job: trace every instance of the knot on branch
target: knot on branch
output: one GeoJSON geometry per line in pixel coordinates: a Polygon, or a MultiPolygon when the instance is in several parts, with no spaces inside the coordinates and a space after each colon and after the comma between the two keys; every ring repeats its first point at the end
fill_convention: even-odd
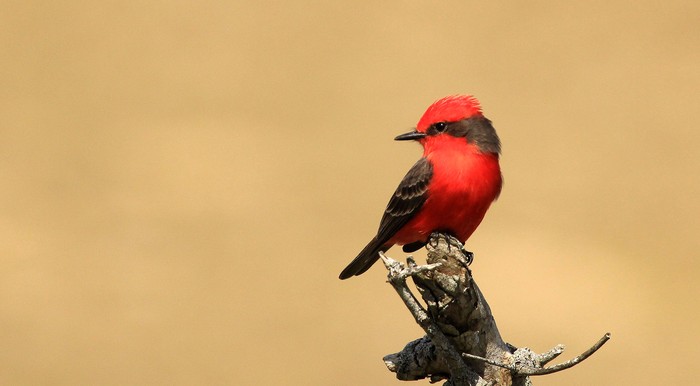
{"type": "Polygon", "coordinates": [[[461,243],[449,235],[433,233],[426,247],[428,252],[427,265],[420,266],[409,256],[406,265],[380,253],[380,256],[389,272],[388,279],[420,326],[424,329],[427,335],[407,344],[402,351],[384,357],[384,361],[389,370],[396,373],[398,379],[409,380],[429,378],[433,381],[448,379],[447,385],[532,385],[528,376],[548,374],[571,367],[589,357],[611,337],[607,334],[586,352],[567,362],[550,367],[544,366],[562,353],[565,347],[559,345],[544,354],[537,354],[527,348],[514,348],[503,341],[487,302],[473,279],[469,265],[471,261],[471,253],[464,250],[461,243]],[[427,307],[423,307],[407,286],[406,281],[409,276],[413,279],[427,307]]]}

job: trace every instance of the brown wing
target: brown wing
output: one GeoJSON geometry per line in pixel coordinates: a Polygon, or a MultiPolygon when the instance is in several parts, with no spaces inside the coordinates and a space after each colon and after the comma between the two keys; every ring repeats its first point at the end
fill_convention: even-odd
{"type": "Polygon", "coordinates": [[[340,279],[345,279],[355,275],[360,275],[370,268],[379,257],[378,252],[387,250],[390,246],[385,245],[421,208],[428,196],[427,189],[433,174],[432,166],[427,159],[421,158],[409,171],[400,183],[388,204],[380,223],[379,229],[377,234],[358,255],[340,274],[340,279]]]}
{"type": "Polygon", "coordinates": [[[388,204],[380,223],[379,229],[377,235],[377,239],[385,243],[399,231],[420,209],[428,197],[428,186],[432,178],[433,172],[432,164],[425,158],[421,158],[409,171],[400,183],[388,204]]]}

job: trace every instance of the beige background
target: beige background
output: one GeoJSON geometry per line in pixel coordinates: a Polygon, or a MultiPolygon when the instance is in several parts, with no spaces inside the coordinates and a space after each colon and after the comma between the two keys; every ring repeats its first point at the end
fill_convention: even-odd
{"type": "Polygon", "coordinates": [[[379,265],[360,278],[342,282],[336,276],[373,234],[389,195],[420,152],[417,145],[393,142],[392,137],[411,128],[432,100],[452,93],[474,93],[503,139],[505,190],[467,246],[477,254],[473,269],[508,342],[542,351],[560,342],[568,345],[564,360],[584,350],[608,330],[614,338],[598,355],[573,370],[535,380],[537,385],[592,385],[689,384],[697,377],[700,226],[699,88],[700,84],[700,1],[496,2],[492,1],[372,2],[53,2],[9,1],[0,16],[0,177],[0,383],[11,385],[235,384],[398,385],[380,359],[422,334],[389,286],[379,265]]]}

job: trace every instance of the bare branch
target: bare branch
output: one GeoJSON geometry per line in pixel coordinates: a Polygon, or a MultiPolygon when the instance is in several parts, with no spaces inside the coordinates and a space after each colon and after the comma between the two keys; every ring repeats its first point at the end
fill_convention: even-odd
{"type": "Polygon", "coordinates": [[[467,353],[462,353],[463,357],[479,361],[493,365],[499,367],[510,370],[515,373],[517,372],[517,371],[516,367],[509,364],[500,363],[494,360],[467,353]]]}
{"type": "Polygon", "coordinates": [[[544,366],[564,352],[564,345],[558,345],[544,353],[538,354],[527,348],[514,348],[503,341],[489,306],[471,274],[469,267],[471,253],[464,250],[460,242],[451,236],[433,233],[426,247],[428,252],[427,265],[418,265],[409,255],[406,265],[380,253],[383,262],[388,271],[388,281],[396,291],[419,325],[428,335],[407,344],[402,351],[384,356],[385,365],[401,380],[414,380],[428,378],[433,382],[448,379],[444,386],[484,386],[491,385],[532,386],[529,376],[549,374],[572,367],[584,360],[597,351],[610,337],[609,333],[587,351],[569,361],[550,367],[544,366]],[[413,280],[426,304],[422,305],[405,283],[409,277],[413,280]]]}
{"type": "MultiPolygon", "coordinates": [[[[462,353],[462,356],[472,359],[510,370],[517,376],[533,376],[550,374],[570,368],[581,362],[589,357],[605,344],[611,337],[610,333],[606,333],[599,341],[586,351],[578,356],[566,362],[553,366],[547,368],[543,367],[527,367],[521,368],[508,364],[502,363],[475,355],[467,353],[462,353]]],[[[564,345],[558,345],[549,351],[537,356],[541,366],[562,353],[564,349],[564,345]]]]}
{"type": "Polygon", "coordinates": [[[556,358],[561,354],[562,354],[565,348],[565,346],[561,344],[559,344],[547,352],[543,353],[539,355],[539,362],[541,366],[543,366],[550,362],[552,360],[556,358]]]}
{"type": "MultiPolygon", "coordinates": [[[[433,321],[406,285],[406,278],[417,274],[435,269],[442,264],[432,264],[424,266],[406,266],[402,263],[388,257],[381,252],[380,256],[389,271],[388,279],[414,317],[416,321],[425,331],[441,357],[445,360],[454,385],[466,385],[487,386],[490,385],[466,365],[453,345],[433,321]]],[[[395,366],[391,359],[388,355],[385,360],[391,367],[395,366]]]]}
{"type": "Polygon", "coordinates": [[[590,348],[578,356],[566,362],[553,366],[547,368],[533,369],[534,371],[525,374],[527,375],[544,375],[553,373],[567,369],[572,367],[581,362],[589,357],[599,349],[611,338],[611,334],[608,332],[597,342],[590,348]]]}
{"type": "Polygon", "coordinates": [[[389,281],[404,281],[411,276],[438,268],[441,264],[440,263],[418,266],[410,255],[407,259],[408,264],[406,266],[402,263],[387,256],[382,252],[378,252],[385,266],[390,272],[388,276],[389,281]]]}

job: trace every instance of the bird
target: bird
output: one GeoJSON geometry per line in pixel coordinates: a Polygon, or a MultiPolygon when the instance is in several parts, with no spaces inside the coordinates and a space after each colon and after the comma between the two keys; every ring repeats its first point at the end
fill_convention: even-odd
{"type": "Polygon", "coordinates": [[[490,206],[500,195],[503,183],[499,160],[501,152],[501,143],[491,121],[484,116],[479,101],[472,95],[452,95],[437,100],[429,106],[418,122],[414,130],[394,138],[398,141],[416,141],[423,146],[423,155],[410,169],[400,183],[390,199],[381,219],[377,233],[338,277],[343,280],[366,272],[379,258],[379,252],[385,252],[394,245],[402,245],[405,253],[413,252],[425,246],[433,232],[442,232],[454,237],[464,244],[480,224],[490,206]]]}

